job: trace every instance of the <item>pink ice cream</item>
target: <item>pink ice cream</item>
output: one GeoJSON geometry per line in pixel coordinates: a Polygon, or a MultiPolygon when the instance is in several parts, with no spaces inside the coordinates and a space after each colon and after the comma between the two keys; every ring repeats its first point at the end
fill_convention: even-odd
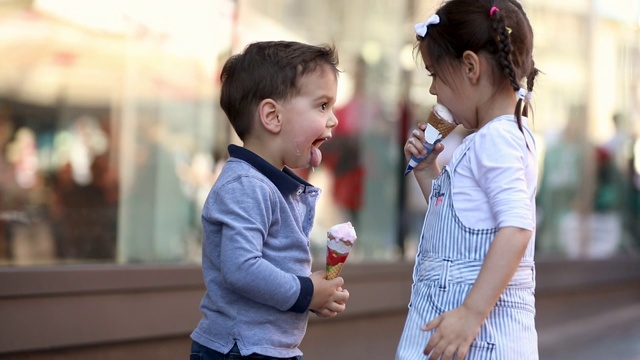
{"type": "Polygon", "coordinates": [[[327,233],[327,252],[326,263],[327,279],[332,279],[338,276],[348,256],[353,245],[357,239],[356,233],[354,228],[350,222],[339,224],[330,228],[327,233]]]}

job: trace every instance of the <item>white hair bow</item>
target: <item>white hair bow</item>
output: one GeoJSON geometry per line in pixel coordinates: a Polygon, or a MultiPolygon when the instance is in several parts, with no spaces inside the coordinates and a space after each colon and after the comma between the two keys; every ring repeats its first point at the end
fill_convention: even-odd
{"type": "Polygon", "coordinates": [[[429,25],[438,24],[440,21],[440,17],[436,14],[435,14],[425,21],[426,22],[416,24],[414,25],[414,29],[417,35],[421,37],[425,37],[427,33],[427,29],[429,25]]]}

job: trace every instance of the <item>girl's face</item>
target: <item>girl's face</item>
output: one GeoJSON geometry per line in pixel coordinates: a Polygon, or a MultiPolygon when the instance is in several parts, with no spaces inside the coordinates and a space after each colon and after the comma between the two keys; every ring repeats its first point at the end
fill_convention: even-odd
{"type": "Polygon", "coordinates": [[[437,97],[437,102],[448,108],[452,113],[456,123],[462,125],[468,129],[476,129],[478,125],[473,94],[465,77],[463,65],[456,63],[444,74],[437,73],[427,53],[423,52],[422,56],[426,69],[432,78],[432,82],[428,92],[437,97]]]}
{"type": "Polygon", "coordinates": [[[331,130],[339,123],[333,112],[337,94],[337,75],[326,65],[322,65],[317,70],[302,77],[299,81],[300,91],[298,95],[281,104],[280,119],[283,123],[282,128],[282,139],[287,143],[283,144],[282,159],[283,165],[293,168],[319,167],[322,157],[319,147],[323,142],[331,138],[331,130]]]}

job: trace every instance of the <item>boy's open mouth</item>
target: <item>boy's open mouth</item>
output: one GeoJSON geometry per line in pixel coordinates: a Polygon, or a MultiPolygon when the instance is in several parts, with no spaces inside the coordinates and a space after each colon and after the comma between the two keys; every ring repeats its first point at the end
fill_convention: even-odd
{"type": "Polygon", "coordinates": [[[316,167],[320,165],[322,158],[322,154],[319,148],[323,143],[329,139],[330,139],[330,136],[326,137],[325,137],[317,139],[312,143],[311,155],[310,164],[312,167],[316,167]]]}
{"type": "Polygon", "coordinates": [[[330,139],[330,137],[324,137],[322,138],[317,139],[311,144],[315,147],[319,147],[318,148],[326,141],[330,139]]]}

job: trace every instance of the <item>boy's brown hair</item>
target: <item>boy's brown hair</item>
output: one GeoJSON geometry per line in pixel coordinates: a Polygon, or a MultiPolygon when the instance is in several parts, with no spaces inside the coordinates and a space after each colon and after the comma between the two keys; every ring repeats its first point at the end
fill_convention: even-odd
{"type": "Polygon", "coordinates": [[[299,79],[305,75],[317,70],[320,65],[328,65],[338,74],[338,59],[337,52],[333,46],[326,45],[316,46],[297,42],[283,41],[272,41],[270,42],[259,42],[248,45],[242,53],[231,56],[224,64],[220,77],[222,82],[220,104],[239,138],[243,140],[252,132],[257,105],[264,99],[272,99],[276,101],[285,101],[299,94],[299,79]]]}

